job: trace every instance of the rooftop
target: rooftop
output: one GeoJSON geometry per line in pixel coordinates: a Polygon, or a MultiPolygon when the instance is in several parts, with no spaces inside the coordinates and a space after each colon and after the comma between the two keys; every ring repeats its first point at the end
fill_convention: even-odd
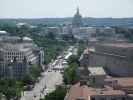
{"type": "Polygon", "coordinates": [[[32,41],[32,39],[28,37],[23,37],[23,40],[26,41],[32,41]]]}
{"type": "Polygon", "coordinates": [[[7,32],[2,30],[0,30],[0,34],[7,34],[7,32]]]}
{"type": "Polygon", "coordinates": [[[0,43],[0,49],[6,51],[13,51],[11,50],[20,51],[26,51],[30,50],[33,45],[33,44],[28,43],[30,44],[27,43],[13,43],[15,44],[9,43],[0,43]]]}
{"type": "Polygon", "coordinates": [[[133,87],[133,77],[110,77],[104,80],[107,81],[111,81],[116,80],[118,84],[119,85],[123,87],[133,87]]]}
{"type": "Polygon", "coordinates": [[[133,43],[106,43],[101,45],[106,46],[117,47],[126,48],[133,48],[133,43]]]}
{"type": "Polygon", "coordinates": [[[81,87],[80,82],[76,84],[71,87],[69,93],[66,97],[67,99],[65,100],[76,100],[77,97],[81,97],[85,99],[86,100],[88,100],[88,96],[101,96],[99,95],[104,96],[113,96],[111,95],[115,96],[116,94],[116,96],[125,95],[125,93],[123,91],[119,90],[114,90],[110,87],[104,86],[106,87],[99,89],[101,88],[95,88],[89,87],[86,85],[82,85],[81,87]]]}
{"type": "Polygon", "coordinates": [[[91,75],[106,75],[106,74],[103,68],[101,67],[89,67],[88,69],[91,75]]]}

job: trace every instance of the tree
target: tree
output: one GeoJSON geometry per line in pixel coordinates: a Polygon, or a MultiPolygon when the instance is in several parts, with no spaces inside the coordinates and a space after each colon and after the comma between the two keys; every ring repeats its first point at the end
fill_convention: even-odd
{"type": "Polygon", "coordinates": [[[13,98],[14,100],[20,97],[21,95],[21,91],[24,89],[22,88],[23,86],[21,82],[16,80],[13,78],[1,78],[0,81],[0,93],[1,93],[5,96],[7,100],[9,100],[13,98]]]}
{"type": "Polygon", "coordinates": [[[34,82],[34,81],[31,75],[30,74],[26,74],[26,76],[25,74],[22,80],[24,85],[27,85],[35,83],[34,82]]]}
{"type": "Polygon", "coordinates": [[[78,48],[78,56],[82,56],[80,55],[82,54],[84,50],[87,46],[85,42],[86,41],[79,41],[78,48]]]}
{"type": "Polygon", "coordinates": [[[37,78],[40,76],[41,71],[41,67],[37,65],[32,65],[30,69],[30,73],[32,77],[36,79],[37,78]]]}
{"type": "Polygon", "coordinates": [[[56,90],[51,93],[50,93],[47,95],[46,96],[44,100],[64,100],[64,98],[66,94],[67,90],[66,92],[66,88],[60,86],[56,88],[56,90]]]}
{"type": "Polygon", "coordinates": [[[55,35],[53,32],[49,32],[46,36],[48,38],[54,40],[56,36],[55,35]]]}
{"type": "Polygon", "coordinates": [[[24,85],[30,85],[34,84],[37,79],[40,75],[42,70],[40,66],[36,65],[32,65],[30,68],[28,73],[26,74],[25,75],[22,80],[24,85]]]}
{"type": "Polygon", "coordinates": [[[63,75],[64,79],[64,83],[67,84],[71,84],[75,83],[78,79],[77,75],[76,74],[76,70],[79,65],[78,62],[78,57],[74,55],[73,55],[69,58],[68,63],[69,67],[64,70],[64,74],[63,75]]]}
{"type": "Polygon", "coordinates": [[[45,64],[49,64],[53,58],[54,60],[58,55],[58,54],[64,50],[64,48],[66,48],[68,44],[68,42],[61,41],[55,40],[57,39],[52,39],[47,37],[35,36],[36,35],[32,36],[33,39],[35,43],[39,46],[44,47],[44,53],[45,51],[44,56],[44,60],[45,58],[44,62],[45,64]]]}
{"type": "Polygon", "coordinates": [[[69,65],[73,63],[78,63],[78,57],[79,56],[73,55],[69,57],[68,62],[69,65]]]}

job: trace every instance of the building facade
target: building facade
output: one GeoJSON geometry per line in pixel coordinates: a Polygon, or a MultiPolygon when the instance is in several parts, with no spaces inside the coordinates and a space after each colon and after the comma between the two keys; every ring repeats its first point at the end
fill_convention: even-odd
{"type": "Polygon", "coordinates": [[[28,68],[33,64],[42,65],[44,60],[44,54],[42,50],[43,49],[41,49],[35,45],[32,41],[30,41],[25,38],[23,39],[25,40],[19,40],[19,38],[18,38],[14,41],[10,41],[9,43],[9,40],[4,40],[4,42],[1,41],[0,46],[0,75],[3,76],[11,76],[15,77],[20,78],[26,73],[28,72],[28,68]]]}
{"type": "MultiPolygon", "coordinates": [[[[114,85],[105,84],[108,82],[105,82],[106,76],[107,75],[102,67],[89,67],[88,70],[88,79],[85,79],[81,78],[81,80],[77,83],[73,85],[72,85],[70,89],[66,95],[67,96],[63,99],[66,100],[132,100],[128,98],[130,97],[126,94],[126,92],[121,89],[123,88],[117,88],[111,87],[114,85]]],[[[81,75],[84,74],[83,72],[81,75]]],[[[132,82],[129,83],[132,84],[132,82]]],[[[86,70],[85,68],[84,70],[86,70]]]]}
{"type": "Polygon", "coordinates": [[[132,60],[133,56],[132,57],[133,49],[133,44],[131,43],[96,43],[92,45],[87,49],[86,49],[87,51],[88,52],[83,54],[81,60],[80,58],[80,62],[81,66],[103,66],[106,70],[108,73],[109,74],[115,76],[133,76],[133,66],[132,68],[133,64],[132,60]]]}

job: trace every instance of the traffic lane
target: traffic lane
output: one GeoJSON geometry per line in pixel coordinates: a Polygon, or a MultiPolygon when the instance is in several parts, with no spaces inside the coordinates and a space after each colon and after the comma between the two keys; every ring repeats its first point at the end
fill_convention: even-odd
{"type": "Polygon", "coordinates": [[[62,76],[59,72],[48,72],[45,77],[40,83],[40,84],[37,85],[34,90],[36,94],[39,93],[41,93],[41,90],[42,92],[45,86],[47,89],[47,93],[49,89],[49,92],[53,91],[54,89],[55,91],[56,85],[62,84],[62,79],[63,81],[62,76]]]}
{"type": "MultiPolygon", "coordinates": [[[[46,93],[51,92],[56,88],[56,85],[62,84],[62,80],[63,80],[62,76],[59,71],[56,71],[56,72],[52,70],[52,66],[51,68],[52,62],[49,66],[48,71],[42,73],[41,76],[42,76],[40,80],[38,80],[40,81],[36,83],[35,86],[32,91],[29,91],[24,94],[26,94],[25,97],[26,99],[23,100],[38,100],[37,97],[38,99],[41,95],[43,95],[41,96],[46,95],[46,93]],[[47,87],[47,89],[43,90],[45,88],[43,87],[47,87]],[[43,91],[43,94],[42,92],[43,91]]],[[[62,65],[62,63],[63,59],[58,59],[57,61],[58,63],[56,64],[62,65]]]]}

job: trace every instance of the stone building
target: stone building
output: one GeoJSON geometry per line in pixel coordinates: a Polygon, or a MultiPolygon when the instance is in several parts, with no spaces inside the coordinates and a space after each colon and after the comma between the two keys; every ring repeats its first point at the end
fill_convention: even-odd
{"type": "Polygon", "coordinates": [[[28,73],[28,69],[29,67],[28,63],[23,60],[24,61],[18,61],[12,60],[14,61],[8,62],[4,63],[6,62],[0,62],[0,77],[6,76],[15,77],[15,78],[20,79],[27,73],[28,73]]]}
{"type": "Polygon", "coordinates": [[[79,27],[81,28],[77,27],[79,28],[73,28],[72,31],[73,35],[78,39],[80,39],[85,40],[83,39],[88,40],[90,37],[91,39],[92,34],[95,34],[95,30],[92,30],[95,28],[87,27],[79,27]]]}
{"type": "Polygon", "coordinates": [[[107,73],[113,76],[133,76],[133,64],[132,60],[133,56],[132,57],[133,51],[133,44],[131,43],[96,43],[96,44],[92,46],[94,47],[89,47],[88,54],[84,54],[81,60],[80,61],[81,66],[85,66],[83,65],[90,66],[102,66],[106,69],[107,73]]]}
{"type": "Polygon", "coordinates": [[[8,40],[6,42],[5,38],[3,43],[1,40],[0,47],[0,76],[11,76],[15,77],[20,78],[27,72],[29,67],[31,66],[29,65],[36,64],[41,66],[43,64],[44,58],[44,54],[42,50],[38,47],[31,41],[28,40],[30,39],[24,38],[23,40],[18,38],[14,40],[11,39],[11,41],[9,42],[10,39],[8,40]]]}
{"type": "Polygon", "coordinates": [[[89,51],[91,52],[89,56],[89,65],[92,66],[101,66],[105,67],[105,68],[108,73],[109,74],[115,76],[133,76],[133,64],[132,60],[133,56],[132,57],[133,51],[133,44],[131,43],[107,43],[103,44],[99,44],[95,45],[95,50],[93,51],[89,51]]]}
{"type": "Polygon", "coordinates": [[[133,100],[133,73],[132,75],[133,70],[131,69],[133,69],[131,59],[132,61],[132,56],[133,44],[131,43],[107,43],[101,44],[95,43],[95,45],[91,46],[85,50],[83,54],[80,59],[80,66],[77,71],[80,78],[80,81],[77,83],[71,86],[64,99],[65,100],[133,100]],[[112,75],[114,76],[110,76],[110,74],[112,75]],[[96,67],[93,66],[98,66],[96,67]],[[118,77],[115,76],[120,76],[118,77]]]}

